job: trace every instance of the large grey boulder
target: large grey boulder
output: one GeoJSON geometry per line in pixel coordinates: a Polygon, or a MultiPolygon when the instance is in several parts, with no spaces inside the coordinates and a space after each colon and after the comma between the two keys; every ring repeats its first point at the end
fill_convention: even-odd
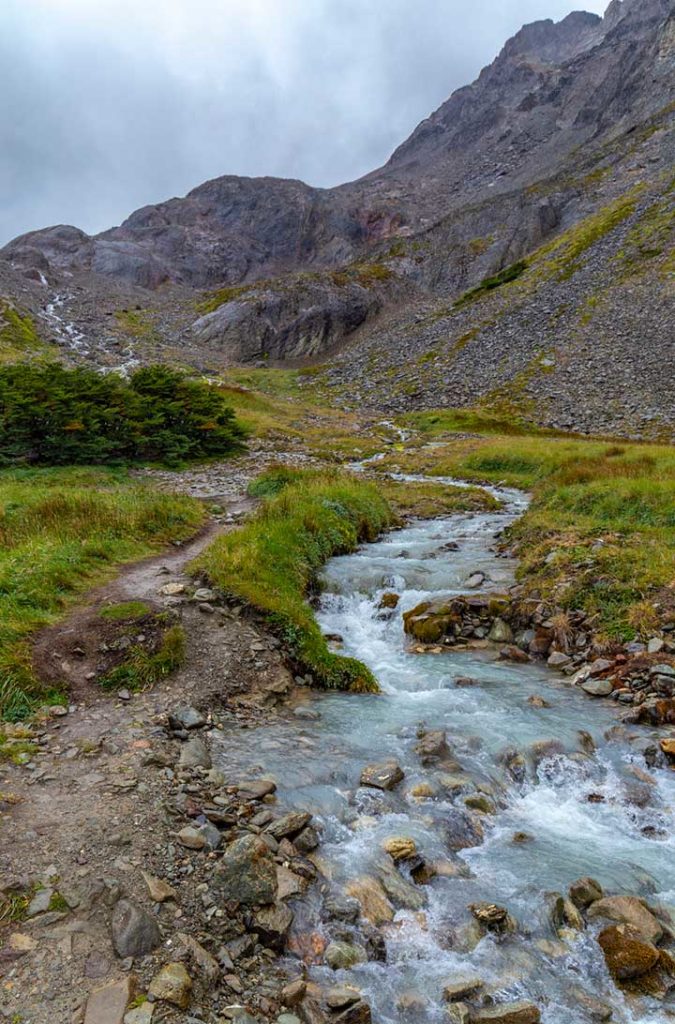
{"type": "Polygon", "coordinates": [[[113,947],[120,958],[144,956],[153,951],[161,942],[161,934],[156,920],[149,912],[127,899],[121,899],[116,903],[112,913],[111,926],[113,947]]]}

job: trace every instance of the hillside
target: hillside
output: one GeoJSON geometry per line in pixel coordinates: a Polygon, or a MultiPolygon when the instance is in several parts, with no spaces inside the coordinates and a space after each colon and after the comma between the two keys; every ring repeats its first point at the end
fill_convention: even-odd
{"type": "Polygon", "coordinates": [[[18,316],[30,316],[42,341],[57,343],[68,358],[113,367],[156,358],[182,361],[211,372],[240,361],[295,365],[335,358],[319,379],[331,388],[349,386],[351,400],[389,410],[482,404],[505,406],[542,423],[584,430],[670,435],[675,413],[667,383],[673,314],[673,165],[675,153],[675,20],[670,0],[613,0],[604,18],[582,13],[525,26],[472,85],[458,90],[399,147],[385,166],[356,182],[324,191],[293,181],[223,177],[201,185],[186,196],[136,211],[120,226],[92,237],[73,227],[59,226],[21,236],[0,251],[0,293],[15,304],[18,316]],[[490,280],[504,271],[514,280],[504,287],[490,280]]]}

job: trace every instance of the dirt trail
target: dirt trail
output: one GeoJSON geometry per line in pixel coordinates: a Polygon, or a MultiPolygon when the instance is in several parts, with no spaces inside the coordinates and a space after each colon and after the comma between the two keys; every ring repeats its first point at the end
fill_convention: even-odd
{"type": "MultiPolygon", "coordinates": [[[[254,505],[246,495],[246,484],[280,454],[257,452],[241,461],[187,474],[155,474],[160,485],[217,500],[223,512],[188,543],[123,568],[115,580],[91,592],[86,602],[38,639],[35,658],[71,681],[72,703],[68,709],[57,709],[31,729],[35,750],[27,764],[0,763],[0,892],[29,891],[35,895],[27,915],[0,908],[0,1018],[45,1024],[122,1024],[122,1015],[103,1017],[86,1009],[91,992],[104,985],[127,984],[131,963],[119,960],[111,945],[111,908],[122,893],[157,918],[167,942],[176,927],[202,934],[205,908],[175,846],[175,812],[167,812],[183,787],[178,763],[181,745],[167,726],[167,715],[188,704],[204,712],[206,740],[211,731],[244,727],[274,712],[274,705],[292,689],[292,679],[284,665],[278,642],[240,609],[194,601],[190,595],[198,585],[184,574],[185,567],[221,532],[232,528],[254,505]],[[89,630],[101,605],[134,599],[146,600],[154,607],[171,607],[185,629],[188,646],[185,667],[149,691],[134,695],[104,695],[88,677],[92,670],[89,630]],[[141,870],[172,879],[176,900],[163,905],[152,901],[141,870]],[[186,588],[172,597],[162,592],[168,582],[186,588]],[[211,489],[203,494],[210,473],[211,489]]],[[[143,987],[164,958],[160,951],[133,963],[143,987]]],[[[186,1020],[162,1007],[161,1020],[186,1020]]]]}

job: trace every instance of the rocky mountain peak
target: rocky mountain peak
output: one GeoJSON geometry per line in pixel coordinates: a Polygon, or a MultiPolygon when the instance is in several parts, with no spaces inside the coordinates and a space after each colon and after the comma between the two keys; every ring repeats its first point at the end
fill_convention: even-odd
{"type": "Polygon", "coordinates": [[[497,59],[502,61],[519,57],[534,58],[548,64],[557,65],[574,57],[597,39],[597,28],[602,25],[602,20],[598,15],[579,11],[570,14],[558,23],[550,19],[540,20],[526,25],[507,42],[497,59]]]}

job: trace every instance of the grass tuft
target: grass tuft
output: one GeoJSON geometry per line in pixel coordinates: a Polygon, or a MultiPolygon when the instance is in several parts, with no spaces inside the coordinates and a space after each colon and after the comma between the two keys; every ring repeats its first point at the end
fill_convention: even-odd
{"type": "Polygon", "coordinates": [[[193,564],[193,570],[206,573],[213,585],[264,613],[283,640],[298,667],[311,675],[318,686],[355,692],[377,692],[377,683],[368,669],[358,661],[330,653],[306,599],[308,593],[315,587],[320,569],[331,556],[352,552],[360,542],[373,540],[395,519],[389,505],[376,486],[338,471],[289,471],[276,468],[259,479],[252,489],[267,496],[255,518],[238,531],[219,537],[193,564]]]}

